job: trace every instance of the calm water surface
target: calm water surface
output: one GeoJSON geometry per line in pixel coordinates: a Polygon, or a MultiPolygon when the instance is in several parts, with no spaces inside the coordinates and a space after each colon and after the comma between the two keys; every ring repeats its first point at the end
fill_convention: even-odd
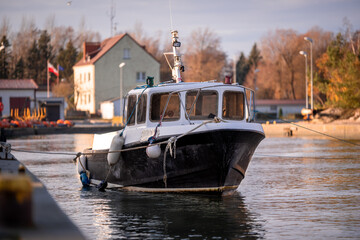
{"type": "MultiPolygon", "coordinates": [[[[245,179],[241,184],[236,194],[230,197],[219,197],[199,195],[157,194],[132,193],[115,191],[99,192],[94,188],[83,190],[73,163],[73,156],[33,154],[12,151],[14,155],[28,167],[46,186],[60,206],[80,229],[88,239],[253,239],[360,239],[360,148],[340,142],[325,139],[275,138],[267,138],[259,146],[248,169],[245,179]]],[[[36,136],[9,141],[14,149],[22,149],[46,151],[59,151],[78,152],[91,145],[93,135],[85,134],[59,135],[36,136]]]]}

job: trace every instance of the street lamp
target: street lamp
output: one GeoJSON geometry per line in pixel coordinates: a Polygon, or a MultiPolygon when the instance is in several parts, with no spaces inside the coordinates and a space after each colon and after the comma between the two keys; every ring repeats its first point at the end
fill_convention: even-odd
{"type": "Polygon", "coordinates": [[[254,72],[254,120],[256,120],[256,103],[255,105],[256,93],[257,89],[256,84],[257,78],[257,74],[260,70],[259,69],[255,69],[254,72]]]}
{"type": "Polygon", "coordinates": [[[309,42],[310,44],[310,50],[311,66],[311,109],[313,112],[314,107],[313,102],[313,56],[312,52],[313,44],[313,40],[310,38],[305,36],[304,39],[304,40],[309,42]]]}
{"type": "Polygon", "coordinates": [[[305,84],[306,100],[306,107],[304,108],[308,109],[308,88],[307,73],[307,58],[308,54],[304,51],[300,51],[299,54],[303,55],[305,58],[305,84]]]}
{"type": "Polygon", "coordinates": [[[121,108],[123,97],[123,72],[122,68],[126,65],[125,64],[123,61],[122,64],[121,62],[119,66],[120,70],[120,104],[119,102],[120,108],[120,116],[122,116],[121,112],[121,108]]]}
{"type": "Polygon", "coordinates": [[[237,76],[236,69],[236,55],[234,55],[233,70],[233,83],[236,83],[237,81],[237,77],[236,74],[237,76]]]}

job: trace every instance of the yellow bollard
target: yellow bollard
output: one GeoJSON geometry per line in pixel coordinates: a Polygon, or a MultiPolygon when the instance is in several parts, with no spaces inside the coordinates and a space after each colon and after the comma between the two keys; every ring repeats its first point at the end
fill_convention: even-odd
{"type": "Polygon", "coordinates": [[[0,177],[0,226],[15,227],[27,227],[32,226],[32,190],[31,179],[27,176],[22,174],[18,175],[10,174],[1,174],[0,177]]]}

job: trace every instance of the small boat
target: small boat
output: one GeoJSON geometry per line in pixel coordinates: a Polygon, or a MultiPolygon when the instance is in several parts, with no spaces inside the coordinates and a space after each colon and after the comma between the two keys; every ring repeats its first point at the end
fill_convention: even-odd
{"type": "Polygon", "coordinates": [[[224,83],[215,81],[201,82],[182,82],[181,73],[184,69],[179,52],[178,31],[172,31],[172,39],[174,64],[172,68],[173,80],[154,86],[152,78],[148,77],[146,85],[135,88],[127,94],[125,105],[126,124],[122,130],[103,134],[95,134],[92,148],[85,149],[81,156],[77,160],[80,177],[84,185],[91,183],[100,184],[98,188],[105,188],[108,183],[125,190],[149,192],[210,192],[218,194],[230,193],[236,190],[244,177],[252,156],[258,145],[265,137],[262,125],[254,122],[254,91],[238,84],[228,82],[224,83]]]}

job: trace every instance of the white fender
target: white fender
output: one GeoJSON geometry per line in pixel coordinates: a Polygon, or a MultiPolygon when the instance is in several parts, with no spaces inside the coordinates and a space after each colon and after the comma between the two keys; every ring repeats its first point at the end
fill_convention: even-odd
{"type": "Polygon", "coordinates": [[[87,159],[86,155],[81,155],[78,159],[77,166],[77,170],[79,174],[84,171],[85,173],[87,166],[87,159]]]}
{"type": "Polygon", "coordinates": [[[149,158],[158,158],[161,154],[161,149],[159,145],[149,145],[146,149],[146,153],[149,158]]]}
{"type": "Polygon", "coordinates": [[[118,150],[121,150],[123,146],[125,141],[123,137],[119,135],[115,135],[112,140],[109,151],[110,151],[107,156],[107,160],[109,165],[113,165],[117,163],[121,156],[121,152],[118,150]],[[111,151],[118,151],[120,152],[115,152],[111,153],[111,151]]]}

